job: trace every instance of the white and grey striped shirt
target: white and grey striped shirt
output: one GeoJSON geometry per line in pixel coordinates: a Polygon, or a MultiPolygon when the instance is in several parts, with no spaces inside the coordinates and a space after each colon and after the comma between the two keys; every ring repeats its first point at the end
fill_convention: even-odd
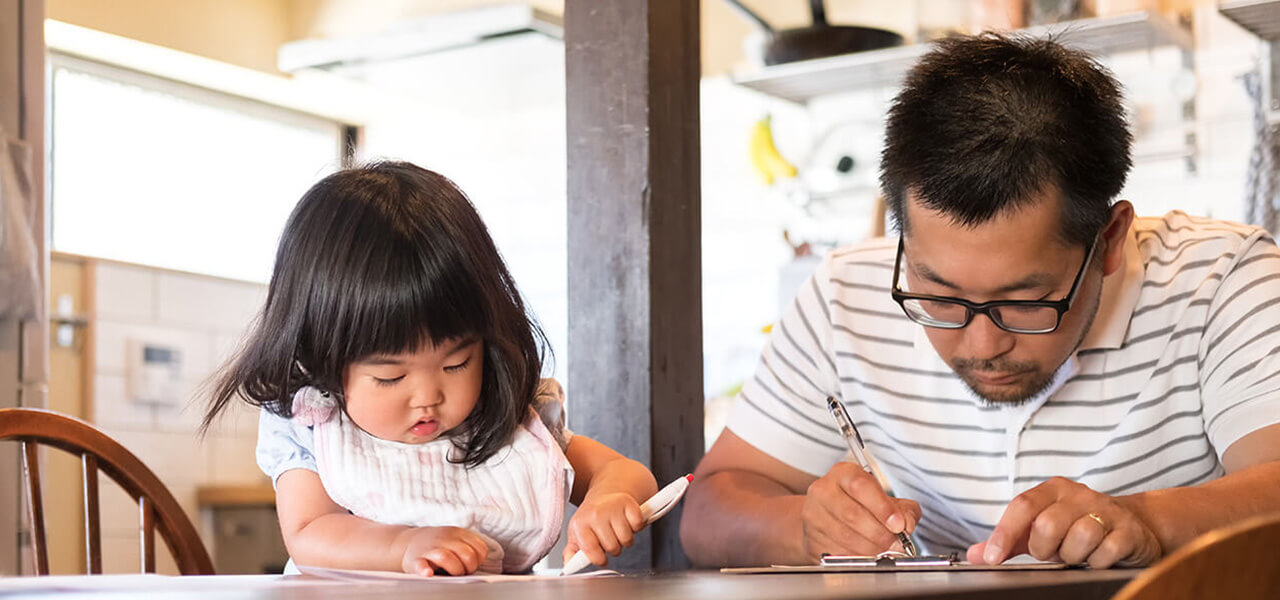
{"type": "Polygon", "coordinates": [[[833,251],[804,286],[775,329],[754,377],[745,384],[728,420],[729,429],[755,447],[800,470],[820,476],[848,453],[823,402],[827,394],[841,398],[898,496],[919,500],[925,513],[915,535],[931,552],[950,552],[986,538],[1013,497],[1051,477],[1063,476],[1110,495],[1198,484],[1222,476],[1221,454],[1243,435],[1280,421],[1280,252],[1264,229],[1171,213],[1162,218],[1137,218],[1125,247],[1125,268],[1105,278],[1099,314],[1076,355],[1059,373],[1059,386],[1017,408],[990,407],[977,398],[934,351],[921,327],[907,320],[888,293],[897,241],[879,239],[833,251]]]}

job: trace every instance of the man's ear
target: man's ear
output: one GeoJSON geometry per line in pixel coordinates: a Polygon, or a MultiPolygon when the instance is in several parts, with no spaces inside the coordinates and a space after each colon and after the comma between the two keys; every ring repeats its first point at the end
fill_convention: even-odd
{"type": "Polygon", "coordinates": [[[1132,204],[1125,200],[1119,200],[1111,208],[1109,221],[1103,232],[1101,243],[1103,247],[1103,257],[1104,275],[1110,275],[1118,270],[1124,263],[1124,254],[1125,242],[1134,218],[1134,212],[1132,204]]]}

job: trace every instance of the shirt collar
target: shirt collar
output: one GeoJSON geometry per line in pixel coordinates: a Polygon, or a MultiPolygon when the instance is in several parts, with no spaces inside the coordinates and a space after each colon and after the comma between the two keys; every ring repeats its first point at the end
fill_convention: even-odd
{"type": "MultiPolygon", "coordinates": [[[[1104,278],[1098,312],[1090,329],[1078,350],[1095,349],[1115,349],[1121,347],[1125,339],[1141,288],[1145,266],[1138,248],[1135,231],[1132,226],[1125,238],[1123,250],[1123,265],[1121,269],[1104,278]]],[[[923,326],[915,325],[914,348],[932,348],[923,326]]]]}

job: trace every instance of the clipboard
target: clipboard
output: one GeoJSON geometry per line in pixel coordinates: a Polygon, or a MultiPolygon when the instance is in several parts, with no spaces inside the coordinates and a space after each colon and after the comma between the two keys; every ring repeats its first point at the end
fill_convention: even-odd
{"type": "Polygon", "coordinates": [[[1016,561],[993,565],[969,563],[960,559],[958,554],[909,556],[898,552],[886,552],[872,556],[840,555],[824,555],[818,565],[774,565],[767,567],[722,568],[719,572],[729,574],[825,573],[877,572],[964,571],[1047,571],[1088,568],[1086,564],[1072,564],[1053,562],[1027,561],[1016,561]]]}

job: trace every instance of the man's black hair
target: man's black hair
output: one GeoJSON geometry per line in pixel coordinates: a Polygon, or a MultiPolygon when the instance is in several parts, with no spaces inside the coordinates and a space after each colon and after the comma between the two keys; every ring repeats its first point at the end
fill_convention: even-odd
{"type": "Polygon", "coordinates": [[[942,39],[909,73],[889,112],[881,169],[881,182],[892,218],[901,232],[907,233],[905,202],[909,195],[927,209],[947,215],[959,226],[972,227],[1021,208],[1054,189],[1061,193],[1062,236],[1068,243],[1089,245],[1108,221],[1110,205],[1122,188],[1131,165],[1130,148],[1132,138],[1125,121],[1120,87],[1111,74],[1088,55],[1050,40],[988,33],[942,39]]]}

